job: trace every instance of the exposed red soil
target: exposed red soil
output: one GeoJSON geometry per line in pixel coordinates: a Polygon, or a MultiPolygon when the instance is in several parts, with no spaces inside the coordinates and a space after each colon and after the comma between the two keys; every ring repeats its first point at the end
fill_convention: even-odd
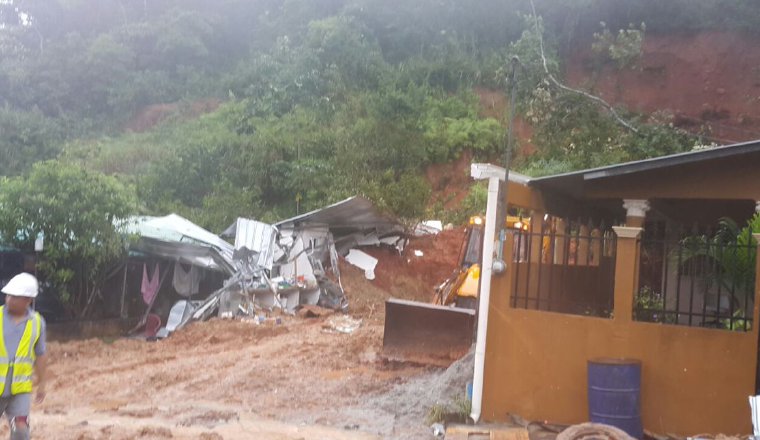
{"type": "MultiPolygon", "coordinates": [[[[214,319],[190,325],[165,340],[153,343],[127,339],[110,342],[96,339],[48,343],[53,375],[46,402],[33,410],[35,438],[81,439],[237,439],[260,438],[287,440],[410,438],[426,438],[427,430],[421,418],[399,423],[387,415],[378,423],[377,408],[362,406],[370,396],[384,396],[394,385],[431,372],[430,367],[382,362],[381,356],[385,300],[391,296],[429,302],[435,285],[446,279],[455,266],[465,230],[461,228],[430,236],[412,238],[403,255],[384,247],[364,247],[365,251],[379,258],[375,281],[368,281],[361,270],[341,261],[342,282],[350,303],[350,318],[361,320],[359,328],[349,335],[335,331],[329,322],[347,317],[329,312],[315,318],[281,316],[281,325],[268,320],[265,324],[214,319]],[[422,258],[414,255],[415,249],[424,252],[422,258]]],[[[0,424],[0,436],[7,435],[7,427],[0,424]]]]}
{"type": "MultiPolygon", "coordinates": [[[[340,264],[341,278],[345,293],[349,301],[349,307],[351,315],[382,325],[385,313],[384,304],[385,300],[391,297],[390,292],[381,288],[379,284],[385,284],[366,280],[364,271],[348,263],[341,259],[340,264]]],[[[365,247],[362,251],[368,251],[365,247]]]]}
{"type": "MultiPolygon", "coordinates": [[[[350,314],[363,323],[352,335],[329,331],[330,315],[312,319],[286,317],[280,326],[215,320],[194,324],[158,344],[125,339],[111,343],[95,340],[48,344],[55,377],[49,387],[48,401],[34,409],[35,437],[68,439],[189,438],[355,439],[376,438],[363,432],[346,432],[344,409],[426,371],[412,366],[389,367],[376,360],[381,348],[385,300],[391,296],[430,303],[435,287],[454,272],[465,232],[461,227],[432,236],[412,238],[402,255],[388,247],[365,247],[361,249],[379,260],[374,281],[365,280],[363,271],[341,261],[342,282],[350,302],[350,314]]],[[[608,65],[595,72],[589,47],[571,54],[566,64],[568,83],[591,90],[612,102],[648,114],[660,111],[672,112],[675,124],[697,130],[708,124],[714,136],[737,140],[760,138],[760,40],[724,32],[687,36],[646,36],[640,68],[620,70],[608,65]]],[[[433,203],[442,202],[447,209],[457,208],[473,183],[469,175],[472,152],[464,152],[456,162],[432,165],[425,172],[434,192],[433,203]]],[[[193,118],[219,107],[221,100],[201,100],[184,108],[179,104],[160,104],[141,109],[125,128],[137,132],[149,130],[170,116],[193,118]]],[[[504,122],[507,99],[502,91],[477,89],[483,115],[504,122]]],[[[518,119],[515,128],[522,156],[534,152],[532,126],[518,119]]],[[[7,428],[0,425],[0,435],[7,434],[7,428]]]]}
{"type": "MultiPolygon", "coordinates": [[[[47,401],[35,411],[35,435],[41,438],[75,439],[90,438],[198,438],[202,434],[222,433],[223,438],[247,438],[245,424],[259,419],[285,419],[300,413],[326,414],[320,424],[341,426],[328,409],[354,404],[363,396],[388,389],[394,382],[424,372],[422,368],[408,367],[388,370],[374,360],[382,341],[382,325],[367,323],[350,335],[327,331],[329,318],[305,319],[285,317],[282,325],[272,326],[235,321],[214,320],[191,325],[166,340],[155,343],[133,340],[120,340],[110,344],[95,340],[50,344],[50,357],[56,377],[51,384],[47,401]]],[[[326,433],[327,438],[367,438],[360,435],[353,437],[326,433]]],[[[287,439],[306,438],[302,436],[258,437],[287,439]]]]}
{"type": "Polygon", "coordinates": [[[125,126],[125,130],[140,133],[150,130],[169,117],[175,115],[179,115],[184,119],[193,119],[203,114],[213,112],[221,105],[222,101],[214,97],[195,101],[189,104],[172,103],[156,104],[147,106],[139,110],[135,114],[125,126]]]}
{"type": "MultiPolygon", "coordinates": [[[[508,97],[503,91],[477,87],[473,90],[479,96],[480,112],[480,116],[493,118],[501,122],[507,128],[507,121],[508,97]]],[[[532,139],[534,131],[532,126],[525,120],[518,115],[515,118],[515,127],[514,138],[516,142],[517,150],[517,154],[522,157],[527,157],[537,151],[532,139]]]]}
{"type": "Polygon", "coordinates": [[[467,195],[471,186],[474,182],[470,176],[470,165],[473,159],[472,151],[467,150],[462,152],[459,158],[452,162],[447,163],[433,164],[427,167],[425,171],[426,178],[432,189],[431,199],[429,203],[431,207],[441,202],[446,210],[456,209],[467,195]]]}
{"type": "Polygon", "coordinates": [[[413,237],[401,255],[392,248],[384,247],[365,247],[361,250],[379,259],[378,265],[375,270],[376,279],[371,283],[395,297],[426,302],[432,302],[435,287],[451,276],[458,264],[459,253],[465,234],[465,230],[462,226],[451,230],[443,231],[436,235],[417,237],[413,237]],[[419,257],[415,255],[415,251],[421,251],[423,255],[419,257]]]}
{"type": "MultiPolygon", "coordinates": [[[[342,263],[343,282],[351,303],[351,315],[362,323],[352,334],[344,334],[331,330],[330,319],[345,317],[331,314],[311,319],[282,316],[282,324],[217,320],[192,324],[165,340],[153,343],[124,339],[109,343],[97,339],[49,344],[50,360],[54,375],[45,404],[34,408],[35,438],[86,439],[178,438],[183,439],[213,438],[236,439],[261,438],[286,440],[351,439],[378,439],[377,432],[362,432],[363,425],[347,430],[346,423],[374,420],[373,410],[356,409],[368,396],[386,392],[396,384],[429,371],[427,367],[407,365],[386,365],[377,357],[382,345],[384,300],[391,295],[363,277],[362,271],[342,263]],[[341,412],[351,407],[351,419],[341,412]]],[[[441,241],[428,237],[414,241],[414,247],[444,254],[443,243],[456,240],[456,233],[448,232],[441,241]]],[[[399,278],[390,266],[399,265],[398,258],[384,258],[378,269],[378,279],[394,281],[399,278]]],[[[422,269],[423,263],[408,263],[401,276],[416,279],[415,267],[424,272],[416,283],[423,284],[436,275],[435,271],[422,269]]],[[[411,426],[390,426],[384,437],[396,438],[406,430],[427,432],[420,419],[411,426]]],[[[0,425],[0,435],[7,435],[7,427],[0,425]]],[[[429,265],[437,266],[439,258],[431,258],[429,265]]]]}
{"type": "Polygon", "coordinates": [[[667,112],[673,115],[673,124],[695,131],[706,129],[718,143],[747,140],[760,138],[760,39],[752,36],[722,32],[708,32],[690,35],[646,35],[642,50],[642,55],[638,67],[619,69],[610,63],[595,71],[594,57],[589,43],[570,55],[566,61],[565,72],[568,83],[592,91],[608,101],[642,113],[667,112]]]}

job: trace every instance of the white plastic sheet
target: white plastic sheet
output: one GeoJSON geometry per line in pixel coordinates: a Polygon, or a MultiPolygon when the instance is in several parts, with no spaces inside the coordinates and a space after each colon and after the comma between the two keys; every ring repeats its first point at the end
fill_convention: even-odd
{"type": "Polygon", "coordinates": [[[749,396],[749,404],[750,402],[752,420],[754,432],[754,436],[760,436],[760,396],[749,396]]]}
{"type": "Polygon", "coordinates": [[[414,236],[432,235],[436,235],[443,230],[443,226],[442,221],[438,220],[428,220],[420,223],[416,225],[414,232],[414,236]]]}
{"type": "Polygon", "coordinates": [[[357,249],[351,249],[346,257],[346,261],[353,265],[362,269],[365,271],[365,277],[370,280],[375,280],[375,275],[374,270],[378,262],[377,259],[357,249]]]}

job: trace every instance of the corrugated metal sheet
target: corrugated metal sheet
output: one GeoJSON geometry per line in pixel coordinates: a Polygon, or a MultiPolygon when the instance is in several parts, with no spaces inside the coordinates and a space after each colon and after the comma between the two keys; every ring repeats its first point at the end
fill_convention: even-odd
{"type": "Polygon", "coordinates": [[[324,208],[281,221],[275,225],[281,229],[286,228],[293,229],[313,225],[327,226],[336,238],[359,231],[376,230],[380,236],[387,233],[404,231],[402,225],[395,219],[387,215],[380,213],[370,201],[360,196],[355,196],[324,208]]]}
{"type": "Polygon", "coordinates": [[[250,219],[238,218],[235,225],[235,249],[245,248],[259,253],[257,265],[272,270],[275,248],[275,242],[277,234],[277,229],[270,225],[250,219]]]}
{"type": "Polygon", "coordinates": [[[647,173],[657,170],[668,169],[678,172],[678,168],[691,164],[724,161],[730,158],[738,158],[737,160],[757,162],[760,155],[760,139],[747,142],[679,153],[658,157],[588,169],[530,179],[529,184],[543,190],[550,190],[580,198],[584,197],[586,182],[595,181],[598,186],[603,182],[612,184],[618,176],[637,174],[642,176],[647,173]]]}
{"type": "Polygon", "coordinates": [[[224,271],[229,274],[234,273],[234,269],[231,264],[224,259],[217,250],[209,246],[196,244],[162,240],[149,237],[142,237],[130,245],[130,252],[134,252],[156,256],[208,269],[224,271]]]}
{"type": "Polygon", "coordinates": [[[185,243],[211,247],[216,250],[229,266],[233,266],[233,258],[234,246],[223,239],[186,219],[176,214],[172,214],[162,217],[138,216],[128,219],[122,226],[124,232],[161,241],[185,243]]]}

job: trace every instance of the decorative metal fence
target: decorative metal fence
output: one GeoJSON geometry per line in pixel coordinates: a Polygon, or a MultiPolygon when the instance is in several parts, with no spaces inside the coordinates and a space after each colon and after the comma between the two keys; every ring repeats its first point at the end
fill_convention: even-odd
{"type": "Polygon", "coordinates": [[[513,278],[513,295],[511,299],[512,308],[543,310],[564,313],[605,317],[610,317],[613,309],[616,242],[614,233],[603,226],[598,227],[565,220],[554,219],[539,227],[535,225],[529,230],[514,231],[513,278]]]}
{"type": "Polygon", "coordinates": [[[634,305],[634,320],[689,326],[696,326],[738,331],[747,331],[751,329],[754,303],[756,246],[751,237],[727,239],[709,232],[684,234],[671,232],[659,233],[655,232],[644,236],[641,248],[639,286],[634,305]]]}

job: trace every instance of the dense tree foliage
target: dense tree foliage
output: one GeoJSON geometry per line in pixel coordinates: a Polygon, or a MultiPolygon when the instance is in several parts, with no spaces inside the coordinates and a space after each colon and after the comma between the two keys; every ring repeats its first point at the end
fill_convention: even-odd
{"type": "MultiPolygon", "coordinates": [[[[313,209],[357,193],[365,194],[383,208],[405,218],[421,217],[432,210],[450,219],[464,218],[466,211],[444,212],[428,205],[431,189],[421,173],[427,164],[450,161],[467,149],[483,158],[496,157],[502,149],[506,122],[483,116],[477,90],[506,90],[507,63],[515,54],[520,58],[518,112],[535,127],[536,156],[518,159],[522,168],[538,175],[689,149],[694,140],[659,121],[620,111],[639,128],[637,134],[623,128],[597,105],[549,85],[538,46],[543,37],[549,72],[560,76],[562,53],[574,44],[597,45],[597,52],[624,67],[635,62],[643,33],[727,28],[754,33],[760,16],[752,0],[535,0],[538,21],[528,0],[179,0],[0,0],[0,175],[9,177],[0,186],[5,239],[29,244],[30,234],[44,230],[66,256],[51,253],[48,260],[63,285],[76,276],[64,271],[75,256],[99,269],[102,256],[89,253],[94,243],[104,244],[106,257],[116,252],[106,223],[129,212],[163,214],[173,210],[217,231],[240,215],[271,221],[313,209]],[[156,105],[161,105],[160,123],[128,132],[123,128],[156,105]],[[214,111],[198,117],[197,102],[211,99],[222,104],[214,111]],[[58,205],[51,218],[45,211],[31,201],[58,205]],[[628,29],[624,39],[614,37],[619,29],[628,29]]],[[[468,209],[476,209],[483,192],[479,187],[467,200],[468,209]]]]}
{"type": "Polygon", "coordinates": [[[133,212],[135,206],[133,195],[117,179],[73,165],[64,165],[56,161],[46,161],[35,164],[28,176],[0,179],[0,228],[2,241],[29,249],[38,236],[43,236],[45,245],[38,267],[44,277],[57,288],[62,300],[77,310],[83,311],[96,292],[105,271],[114,258],[124,254],[124,241],[116,229],[117,222],[124,219],[133,212]]]}

